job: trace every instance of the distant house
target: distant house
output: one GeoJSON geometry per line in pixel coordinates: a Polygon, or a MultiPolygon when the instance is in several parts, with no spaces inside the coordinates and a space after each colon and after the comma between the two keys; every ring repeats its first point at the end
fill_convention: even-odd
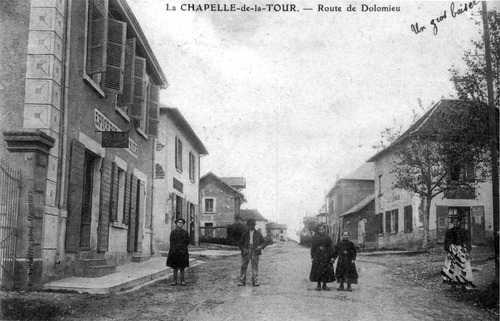
{"type": "Polygon", "coordinates": [[[250,219],[255,219],[256,223],[256,225],[255,229],[260,231],[265,237],[266,235],[266,223],[269,221],[264,217],[262,216],[260,212],[256,209],[241,209],[239,214],[236,219],[236,221],[245,224],[250,219]]]}
{"type": "Polygon", "coordinates": [[[342,226],[341,230],[350,232],[350,241],[361,248],[375,248],[376,246],[378,232],[377,225],[377,217],[375,214],[375,195],[373,194],[367,196],[358,203],[341,215],[342,226]]]}
{"type": "Polygon", "coordinates": [[[287,233],[287,226],[284,224],[272,223],[268,223],[266,226],[267,231],[267,235],[272,237],[273,242],[285,242],[288,240],[287,233]]]}
{"type": "Polygon", "coordinates": [[[200,237],[206,236],[219,237],[223,238],[226,237],[226,230],[227,226],[234,223],[240,214],[240,210],[241,204],[246,201],[241,191],[245,186],[243,178],[235,179],[226,177],[224,178],[219,177],[210,171],[200,179],[200,198],[202,207],[200,211],[200,237]],[[233,186],[229,183],[236,183],[237,185],[233,186]]]}
{"type": "Polygon", "coordinates": [[[154,245],[158,251],[167,251],[169,244],[170,231],[175,228],[175,219],[182,218],[186,220],[185,228],[189,232],[192,244],[197,244],[198,240],[199,208],[199,178],[200,157],[208,154],[206,149],[189,124],[178,109],[160,104],[160,112],[159,133],[155,148],[155,171],[153,207],[154,213],[158,213],[154,218],[153,224],[154,228],[154,245]]]}
{"type": "MultiPolygon", "coordinates": [[[[470,108],[469,104],[464,101],[443,99],[434,106],[422,117],[397,139],[398,140],[373,156],[368,161],[374,163],[374,172],[376,193],[375,202],[375,208],[378,218],[378,246],[387,248],[406,247],[412,247],[421,243],[423,232],[423,217],[422,213],[423,203],[422,199],[408,191],[392,188],[395,177],[391,172],[397,148],[404,148],[404,143],[409,134],[417,134],[421,131],[426,130],[435,117],[447,117],[446,115],[464,108],[470,108]]],[[[432,200],[429,221],[429,241],[441,243],[444,241],[445,232],[450,226],[450,216],[460,215],[463,220],[463,226],[468,232],[473,244],[483,244],[487,237],[493,237],[493,218],[491,183],[487,182],[480,184],[468,193],[448,193],[440,194],[432,200]]],[[[450,171],[450,176],[446,178],[459,180],[470,174],[470,169],[464,166],[450,171]]]]}
{"type": "Polygon", "coordinates": [[[374,194],[374,179],[373,164],[365,163],[348,175],[340,179],[338,179],[327,195],[327,216],[328,232],[332,238],[337,239],[339,232],[342,232],[344,225],[341,221],[345,219],[342,215],[347,211],[360,202],[368,196],[374,194]]]}

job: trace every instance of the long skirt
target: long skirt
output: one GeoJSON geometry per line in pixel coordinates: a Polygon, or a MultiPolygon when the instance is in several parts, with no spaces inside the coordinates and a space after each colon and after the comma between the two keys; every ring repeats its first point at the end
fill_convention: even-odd
{"type": "Polygon", "coordinates": [[[469,285],[475,287],[473,283],[473,276],[471,267],[470,262],[466,257],[466,250],[460,245],[456,245],[452,244],[450,247],[450,251],[447,256],[444,263],[441,273],[442,278],[444,283],[455,285],[469,285]]]}
{"type": "Polygon", "coordinates": [[[313,282],[321,282],[330,283],[335,281],[335,275],[333,265],[330,260],[328,253],[324,254],[322,253],[321,255],[317,255],[313,260],[309,279],[313,282]]]}
{"type": "Polygon", "coordinates": [[[336,272],[337,282],[340,283],[349,282],[352,284],[357,284],[358,282],[358,276],[357,269],[355,263],[350,261],[350,260],[342,258],[338,258],[340,259],[337,262],[336,272]]]}

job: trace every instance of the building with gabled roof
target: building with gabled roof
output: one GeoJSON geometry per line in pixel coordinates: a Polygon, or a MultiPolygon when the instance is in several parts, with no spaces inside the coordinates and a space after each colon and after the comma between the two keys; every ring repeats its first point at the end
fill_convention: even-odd
{"type": "Polygon", "coordinates": [[[256,230],[259,230],[265,237],[266,233],[266,223],[269,221],[256,209],[240,209],[240,214],[237,216],[236,221],[241,223],[244,224],[250,219],[254,219],[256,222],[256,230]]]}
{"type": "Polygon", "coordinates": [[[200,203],[201,207],[200,212],[200,237],[207,236],[207,231],[210,231],[212,237],[226,237],[226,229],[228,225],[235,223],[240,214],[241,205],[245,202],[245,198],[241,191],[227,183],[219,177],[210,171],[200,179],[200,203]]]}
{"type": "Polygon", "coordinates": [[[152,160],[158,131],[160,90],[167,88],[168,82],[135,16],[125,0],[43,1],[11,0],[8,12],[1,11],[1,24],[4,43],[13,45],[0,56],[0,86],[2,90],[0,126],[4,132],[0,153],[6,162],[28,174],[21,181],[20,204],[27,204],[29,190],[36,191],[33,206],[33,240],[25,232],[28,227],[28,207],[20,206],[18,232],[15,240],[4,240],[4,244],[13,244],[19,247],[2,253],[1,262],[15,262],[14,270],[0,274],[2,284],[12,284],[18,288],[25,288],[29,282],[33,285],[30,289],[40,289],[44,283],[79,273],[81,260],[94,260],[108,266],[111,272],[113,266],[131,261],[135,256],[148,257],[152,255],[153,215],[152,207],[154,166],[152,160]],[[10,275],[16,276],[10,280],[2,279],[10,275]],[[4,258],[5,253],[17,254],[4,258]]]}
{"type": "MultiPolygon", "coordinates": [[[[423,216],[424,200],[417,195],[405,190],[393,188],[394,177],[393,169],[396,159],[395,152],[400,148],[404,148],[408,138],[412,135],[432,135],[449,134],[461,127],[460,119],[466,119],[469,109],[474,107],[470,102],[451,99],[443,99],[438,102],[388,147],[378,152],[367,161],[374,164],[375,190],[375,210],[378,222],[378,247],[393,248],[405,248],[418,247],[423,238],[423,216]],[[448,126],[441,126],[443,120],[455,119],[457,123],[447,122],[448,126]]],[[[468,232],[473,245],[485,244],[488,237],[493,237],[492,197],[491,182],[479,183],[474,189],[458,193],[450,191],[442,193],[432,199],[429,217],[429,241],[433,243],[443,243],[445,236],[446,230],[451,227],[450,217],[461,216],[463,226],[468,232]]],[[[462,179],[462,173],[473,174],[474,169],[462,164],[453,172],[461,175],[450,175],[443,179],[462,179]]]]}
{"type": "Polygon", "coordinates": [[[197,245],[198,241],[200,208],[199,204],[200,158],[208,154],[207,150],[179,109],[160,104],[160,113],[159,134],[156,142],[154,158],[155,162],[154,200],[154,213],[163,213],[154,217],[153,226],[155,231],[153,244],[156,250],[165,251],[169,249],[169,239],[171,230],[175,229],[175,219],[184,218],[186,222],[185,228],[191,236],[191,244],[197,245]]]}
{"type": "Polygon", "coordinates": [[[327,213],[327,220],[328,232],[335,240],[338,236],[339,232],[342,233],[341,229],[343,225],[341,221],[342,219],[341,215],[354,206],[366,197],[374,193],[374,180],[373,165],[369,163],[365,163],[344,177],[337,179],[334,185],[326,195],[327,213]]]}

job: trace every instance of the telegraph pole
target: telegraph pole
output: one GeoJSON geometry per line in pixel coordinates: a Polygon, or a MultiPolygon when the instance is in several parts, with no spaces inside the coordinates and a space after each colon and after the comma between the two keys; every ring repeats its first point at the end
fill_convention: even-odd
{"type": "Polygon", "coordinates": [[[498,157],[498,125],[495,106],[494,105],[493,88],[492,71],[491,58],[490,37],[487,7],[486,1],[482,1],[482,13],[484,33],[485,52],[486,72],[487,88],[488,94],[489,116],[490,142],[490,147],[492,166],[492,180],[493,202],[493,220],[494,226],[495,248],[495,284],[499,284],[499,256],[498,245],[499,215],[499,180],[498,157]]]}

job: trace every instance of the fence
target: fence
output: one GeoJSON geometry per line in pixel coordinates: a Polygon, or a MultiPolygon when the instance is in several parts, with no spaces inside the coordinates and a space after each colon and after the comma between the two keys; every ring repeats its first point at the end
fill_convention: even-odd
{"type": "Polygon", "coordinates": [[[5,161],[0,161],[0,287],[8,289],[12,288],[14,284],[16,248],[17,228],[19,209],[20,188],[21,176],[21,171],[13,169],[5,161]]]}

